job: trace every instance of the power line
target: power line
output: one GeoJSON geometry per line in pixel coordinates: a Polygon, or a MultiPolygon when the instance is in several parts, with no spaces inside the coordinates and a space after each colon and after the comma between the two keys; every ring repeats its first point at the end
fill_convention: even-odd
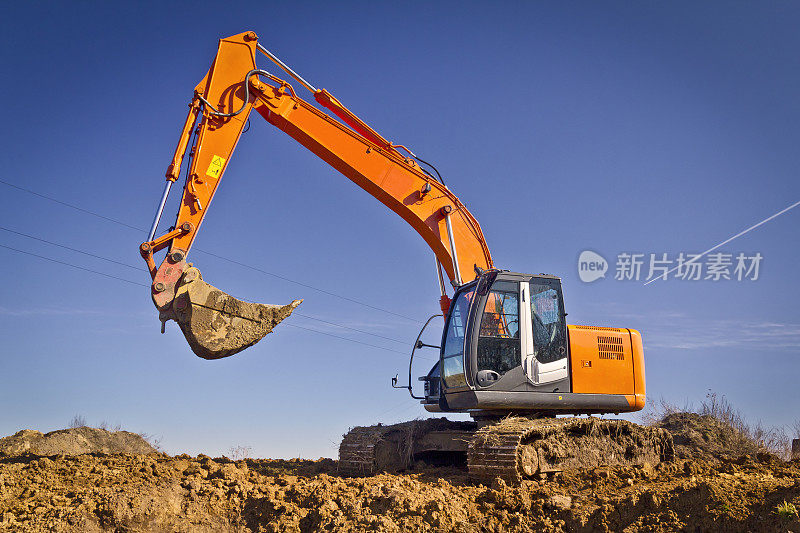
{"type": "MultiPolygon", "coordinates": [[[[143,287],[149,287],[149,284],[134,281],[66,262],[16,248],[0,244],[0,247],[20,253],[62,265],[67,266],[127,283],[143,287]]],[[[286,323],[286,325],[328,336],[403,355],[408,355],[404,352],[379,346],[317,330],[293,324],[286,323]]],[[[293,314],[301,317],[346,329],[396,342],[405,343],[396,339],[364,331],[300,313],[294,312],[293,314]]],[[[19,235],[74,251],[80,253],[86,253],[81,251],[67,246],[52,242],[19,232],[0,227],[2,229],[19,235]]],[[[102,259],[104,258],[87,253],[85,254],[102,259]]],[[[123,266],[133,267],[124,263],[117,263],[123,266]]]]}
{"type": "Polygon", "coordinates": [[[148,287],[149,285],[104,273],[73,264],[51,258],[4,245],[0,244],[0,247],[20,253],[32,256],[45,260],[89,272],[128,283],[139,286],[148,287]]]}
{"type": "MultiPolygon", "coordinates": [[[[702,257],[728,243],[747,233],[772,220],[794,208],[800,206],[800,201],[798,201],[738,233],[688,260],[682,265],[687,265],[695,262],[702,257]]],[[[645,286],[659,279],[667,279],[667,275],[683,266],[679,265],[674,267],[663,274],[644,283],[645,286]]]]}
{"type": "MultiPolygon", "coordinates": [[[[291,283],[331,296],[386,313],[417,323],[422,323],[418,320],[402,314],[345,296],[338,294],[261,269],[217,254],[194,247],[194,250],[211,256],[282,280],[291,283]]],[[[79,211],[84,213],[140,232],[146,232],[147,230],[78,206],[14,184],[0,179],[0,183],[16,189],[79,211]]]]}
{"type": "Polygon", "coordinates": [[[379,307],[345,296],[341,295],[300,282],[291,279],[277,274],[272,273],[256,267],[213,253],[195,247],[194,250],[199,251],[207,255],[262,273],[282,280],[338,298],[370,308],[374,310],[378,310],[414,322],[420,322],[410,317],[379,307]]]}
{"type": "Polygon", "coordinates": [[[398,411],[398,409],[403,409],[401,408],[406,407],[406,409],[401,410],[404,412],[406,411],[409,403],[407,399],[400,403],[389,408],[374,416],[373,418],[380,420],[382,419],[391,412],[398,411]]]}
{"type": "Polygon", "coordinates": [[[377,334],[365,331],[359,329],[329,321],[308,315],[303,314],[295,311],[292,315],[297,315],[306,318],[334,326],[364,334],[373,336],[398,343],[405,345],[409,344],[408,342],[377,334]]]}
{"type": "MultiPolygon", "coordinates": [[[[0,226],[0,230],[58,247],[99,259],[139,271],[143,269],[142,268],[114,260],[65,245],[44,239],[39,237],[0,226]]],[[[362,330],[334,322],[329,321],[316,317],[297,312],[292,314],[312,320],[349,330],[406,345],[409,343],[382,335],[362,330]]],[[[143,283],[142,286],[148,286],[143,283]]]]}
{"type": "Polygon", "coordinates": [[[147,231],[123,222],[74,205],[22,187],[5,181],[0,178],[0,183],[34,195],[44,199],[46,199],[62,205],[85,213],[135,230],[140,231],[147,231]]]}
{"type": "Polygon", "coordinates": [[[91,257],[99,259],[139,271],[143,271],[143,268],[135,266],[91,253],[64,245],[21,232],[16,231],[2,226],[0,226],[0,230],[1,230],[41,242],[65,249],[91,257]]]}
{"type": "Polygon", "coordinates": [[[396,350],[375,345],[352,339],[350,339],[333,334],[301,326],[295,324],[287,323],[286,325],[328,336],[343,340],[345,340],[374,348],[376,348],[395,353],[403,355],[408,355],[407,353],[396,350]]]}

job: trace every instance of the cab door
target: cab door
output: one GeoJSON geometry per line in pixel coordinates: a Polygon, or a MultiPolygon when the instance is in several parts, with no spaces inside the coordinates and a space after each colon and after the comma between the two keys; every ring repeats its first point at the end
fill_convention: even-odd
{"type": "Polygon", "coordinates": [[[475,333],[477,342],[475,352],[476,382],[481,387],[491,386],[511,370],[521,366],[522,357],[520,323],[520,283],[515,279],[501,279],[491,281],[491,290],[487,290],[484,297],[480,300],[480,312],[475,314],[475,319],[480,320],[478,329],[475,333]]]}
{"type": "Polygon", "coordinates": [[[562,380],[568,377],[568,348],[565,317],[561,292],[560,280],[548,278],[532,278],[529,283],[522,283],[524,338],[524,357],[523,368],[529,380],[535,385],[544,385],[562,380]]]}

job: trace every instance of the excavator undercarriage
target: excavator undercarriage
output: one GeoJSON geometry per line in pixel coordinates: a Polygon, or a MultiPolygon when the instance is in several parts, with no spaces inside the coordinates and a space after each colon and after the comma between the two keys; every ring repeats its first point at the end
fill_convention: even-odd
{"type": "Polygon", "coordinates": [[[672,437],[666,430],[638,425],[627,421],[596,418],[556,418],[508,417],[498,420],[458,421],[436,418],[383,426],[355,427],[343,437],[339,450],[339,474],[347,476],[365,476],[385,472],[409,471],[420,465],[440,465],[466,466],[470,479],[487,485],[498,477],[510,484],[553,473],[603,466],[657,464],[674,456],[672,437]]]}

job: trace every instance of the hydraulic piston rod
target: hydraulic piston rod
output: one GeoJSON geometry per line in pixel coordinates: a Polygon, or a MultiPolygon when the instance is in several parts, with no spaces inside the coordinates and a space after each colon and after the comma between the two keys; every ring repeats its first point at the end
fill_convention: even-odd
{"type": "Polygon", "coordinates": [[[440,291],[441,296],[445,296],[447,295],[443,276],[441,268],[441,264],[438,258],[435,258],[436,267],[437,275],[440,291]]]}
{"type": "Polygon", "coordinates": [[[307,89],[313,93],[317,93],[317,89],[308,82],[276,56],[260,44],[257,44],[257,48],[271,60],[282,69],[298,81],[307,89]]]}
{"type": "Polygon", "coordinates": [[[454,236],[450,215],[452,209],[448,205],[446,210],[445,208],[445,220],[453,263],[454,273],[454,278],[453,283],[458,286],[462,285],[462,280],[459,269],[458,259],[454,236]]]}
{"type": "Polygon", "coordinates": [[[162,196],[161,200],[153,221],[147,240],[148,242],[153,241],[161,217],[172,185],[173,181],[167,180],[162,196]]]}

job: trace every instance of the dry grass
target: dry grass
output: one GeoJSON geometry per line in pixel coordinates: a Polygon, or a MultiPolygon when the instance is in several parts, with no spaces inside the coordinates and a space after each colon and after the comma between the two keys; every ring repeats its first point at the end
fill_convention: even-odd
{"type": "Polygon", "coordinates": [[[663,397],[657,401],[652,398],[647,398],[646,409],[640,413],[640,420],[646,425],[656,425],[669,415],[680,413],[696,412],[692,404],[687,401],[683,407],[679,407],[675,404],[668,403],[663,397]]]}
{"type": "MultiPolygon", "coordinates": [[[[160,452],[163,452],[164,450],[161,444],[162,437],[157,437],[152,434],[144,432],[134,432],[145,440],[155,449],[160,452]]],[[[88,427],[87,419],[82,414],[75,414],[69,422],[67,428],[72,429],[83,427],[88,427]]],[[[111,433],[121,431],[123,426],[120,423],[112,424],[104,420],[98,424],[97,428],[107,431],[111,433]]]]}
{"type": "Polygon", "coordinates": [[[719,396],[713,392],[709,392],[706,400],[701,403],[699,414],[711,416],[721,422],[723,426],[729,428],[732,441],[738,444],[737,448],[744,452],[751,451],[764,451],[788,459],[791,442],[783,427],[776,427],[770,428],[766,427],[759,421],[754,425],[748,423],[743,417],[740,411],[734,408],[732,404],[723,396],[719,396]]]}
{"type": "Polygon", "coordinates": [[[233,460],[236,461],[250,458],[252,453],[252,448],[248,446],[236,445],[238,446],[233,446],[228,449],[228,457],[233,460]]]}
{"type": "Polygon", "coordinates": [[[164,449],[161,443],[162,437],[160,436],[156,437],[155,435],[143,432],[136,433],[150,444],[156,451],[160,452],[164,452],[164,449]]]}
{"type": "MultiPolygon", "coordinates": [[[[735,408],[727,398],[714,392],[709,392],[697,408],[688,402],[681,408],[662,399],[658,403],[650,402],[652,406],[643,416],[643,421],[650,425],[657,425],[672,415],[680,413],[691,413],[712,418],[716,421],[720,435],[730,453],[741,455],[766,452],[788,460],[791,453],[791,439],[785,427],[765,427],[760,420],[754,424],[747,421],[739,410],[735,408]]],[[[800,419],[788,429],[796,438],[800,438],[800,419]]]]}
{"type": "Polygon", "coordinates": [[[85,417],[79,414],[75,414],[71,419],[68,424],[68,428],[71,429],[87,426],[87,422],[85,417]]]}
{"type": "Polygon", "coordinates": [[[103,420],[98,426],[99,429],[102,429],[106,431],[113,432],[120,431],[121,429],[121,424],[115,424],[113,425],[108,423],[107,421],[103,420]]]}

